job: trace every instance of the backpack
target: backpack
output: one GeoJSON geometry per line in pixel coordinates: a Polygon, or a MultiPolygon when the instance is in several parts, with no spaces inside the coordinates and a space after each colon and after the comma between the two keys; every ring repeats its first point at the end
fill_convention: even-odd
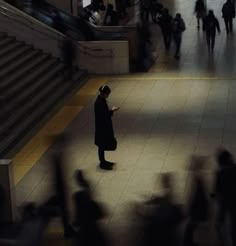
{"type": "Polygon", "coordinates": [[[186,29],[184,21],[182,19],[176,20],[178,19],[174,19],[173,23],[172,30],[174,33],[180,33],[185,31],[186,29]]]}

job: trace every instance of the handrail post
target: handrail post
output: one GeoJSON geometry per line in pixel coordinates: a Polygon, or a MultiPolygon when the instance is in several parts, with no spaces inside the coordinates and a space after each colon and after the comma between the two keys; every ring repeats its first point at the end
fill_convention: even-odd
{"type": "Polygon", "coordinates": [[[3,222],[13,222],[15,219],[15,211],[16,213],[15,205],[16,205],[15,201],[14,184],[13,179],[12,160],[8,159],[0,159],[0,208],[2,209],[1,213],[1,217],[0,220],[3,222]]]}

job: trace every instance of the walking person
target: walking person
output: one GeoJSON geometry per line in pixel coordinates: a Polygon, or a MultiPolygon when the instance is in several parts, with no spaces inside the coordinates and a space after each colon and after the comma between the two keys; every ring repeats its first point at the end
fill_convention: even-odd
{"type": "Polygon", "coordinates": [[[147,24],[149,21],[149,16],[151,9],[151,0],[141,0],[141,17],[142,21],[146,22],[147,24]]]}
{"type": "Polygon", "coordinates": [[[224,4],[222,8],[222,16],[224,20],[227,34],[232,33],[233,29],[233,18],[235,18],[235,7],[233,3],[232,4],[231,0],[227,0],[224,4]]]}
{"type": "Polygon", "coordinates": [[[205,18],[206,12],[206,7],[204,1],[205,0],[197,0],[195,4],[195,8],[194,11],[196,15],[197,21],[197,28],[200,29],[200,19],[202,19],[202,23],[204,18],[205,18]]]}
{"type": "Polygon", "coordinates": [[[119,20],[117,12],[114,10],[114,6],[112,4],[108,4],[107,6],[107,10],[104,18],[104,25],[109,26],[118,26],[119,24],[119,20]]]}
{"type": "Polygon", "coordinates": [[[185,23],[180,13],[177,13],[174,19],[173,18],[172,29],[173,35],[173,39],[175,43],[176,49],[175,54],[175,58],[178,59],[180,58],[180,51],[182,40],[182,34],[185,30],[186,28],[185,23]]]}
{"type": "Polygon", "coordinates": [[[191,188],[189,198],[187,205],[188,209],[187,210],[188,220],[185,228],[184,237],[184,246],[196,246],[195,237],[196,239],[195,233],[200,225],[208,221],[209,215],[209,202],[208,195],[206,187],[206,183],[203,176],[202,171],[204,170],[206,162],[206,158],[203,156],[192,156],[191,164],[190,166],[190,170],[192,173],[191,184],[191,188]]]}
{"type": "Polygon", "coordinates": [[[76,57],[76,49],[73,40],[67,37],[62,40],[61,54],[62,58],[62,59],[64,63],[65,67],[64,78],[66,80],[72,80],[73,78],[73,73],[74,69],[73,67],[73,63],[76,57]]]}
{"type": "Polygon", "coordinates": [[[236,246],[236,233],[235,235],[236,229],[236,193],[235,189],[236,183],[236,165],[233,157],[230,152],[224,149],[218,151],[216,158],[217,158],[218,169],[215,176],[215,183],[213,197],[215,197],[218,206],[217,227],[219,230],[219,234],[223,242],[225,241],[225,233],[229,234],[232,245],[236,246]],[[227,220],[231,221],[230,222],[230,228],[228,231],[223,229],[227,227],[227,220]]]}
{"type": "Polygon", "coordinates": [[[220,34],[220,28],[218,19],[215,16],[213,10],[209,10],[208,14],[203,23],[203,28],[206,32],[206,36],[208,48],[208,52],[209,51],[213,52],[214,50],[215,43],[216,29],[220,34]]]}
{"type": "Polygon", "coordinates": [[[74,193],[73,197],[75,212],[75,219],[73,223],[77,230],[77,234],[75,238],[75,245],[82,246],[90,246],[94,245],[101,246],[108,246],[109,242],[105,232],[100,225],[99,221],[105,217],[106,212],[102,205],[95,200],[91,191],[90,184],[84,174],[82,170],[76,170],[75,175],[75,180],[78,186],[79,186],[79,190],[74,193]]]}
{"type": "Polygon", "coordinates": [[[100,168],[103,169],[108,170],[112,170],[113,165],[114,163],[106,161],[105,158],[105,151],[108,150],[115,150],[117,146],[117,142],[115,138],[113,129],[112,120],[113,113],[119,109],[119,107],[114,107],[110,110],[108,107],[106,99],[108,98],[111,92],[111,89],[106,85],[104,85],[99,88],[99,94],[96,99],[94,107],[95,115],[95,143],[98,147],[98,153],[100,164],[100,168]]]}
{"type": "Polygon", "coordinates": [[[158,19],[158,21],[157,21],[160,26],[163,36],[163,37],[165,48],[168,51],[170,48],[172,32],[172,18],[169,14],[169,12],[167,8],[164,8],[162,12],[162,14],[158,19]]]}
{"type": "Polygon", "coordinates": [[[161,12],[163,8],[163,5],[162,4],[157,1],[159,0],[151,0],[151,14],[153,23],[157,23],[157,14],[158,16],[161,12]]]}

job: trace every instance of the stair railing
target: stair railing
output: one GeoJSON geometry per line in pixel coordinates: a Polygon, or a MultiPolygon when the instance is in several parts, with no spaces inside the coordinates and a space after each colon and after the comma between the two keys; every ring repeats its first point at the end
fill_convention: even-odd
{"type": "MultiPolygon", "coordinates": [[[[46,36],[50,39],[52,39],[58,42],[59,43],[64,41],[67,37],[63,34],[56,30],[37,20],[18,10],[14,9],[10,5],[8,8],[8,4],[4,2],[4,6],[2,5],[3,1],[1,0],[0,1],[0,14],[14,21],[16,21],[21,24],[30,29],[32,29],[46,36]]],[[[78,47],[80,51],[87,55],[95,57],[112,57],[113,53],[112,49],[99,48],[95,48],[87,47],[87,46],[80,43],[72,37],[68,37],[75,42],[78,47]]]]}

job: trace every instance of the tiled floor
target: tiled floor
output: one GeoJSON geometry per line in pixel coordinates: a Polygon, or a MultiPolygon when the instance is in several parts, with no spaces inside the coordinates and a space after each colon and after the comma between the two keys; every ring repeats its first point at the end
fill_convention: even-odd
{"type": "MultiPolygon", "coordinates": [[[[141,201],[158,190],[157,179],[160,172],[175,171],[176,197],[181,203],[185,201],[190,182],[190,174],[187,168],[191,154],[201,154],[209,157],[209,164],[205,172],[205,178],[211,182],[213,171],[215,167],[214,154],[215,149],[222,145],[235,153],[236,147],[236,106],[236,77],[235,34],[227,38],[221,15],[221,9],[223,1],[208,0],[207,7],[215,10],[216,14],[220,21],[222,33],[216,37],[215,55],[208,55],[205,37],[201,31],[197,32],[196,20],[193,15],[194,1],[180,0],[174,1],[170,0],[163,3],[171,8],[171,15],[180,10],[185,20],[187,28],[183,37],[181,60],[177,61],[173,58],[173,53],[167,54],[163,50],[162,38],[152,44],[158,55],[156,63],[151,69],[149,73],[134,74],[91,80],[65,108],[59,120],[54,119],[55,125],[51,125],[41,131],[48,136],[55,135],[66,127],[66,131],[72,138],[71,143],[68,147],[66,164],[67,168],[67,181],[69,188],[68,198],[76,188],[73,179],[74,169],[83,168],[93,184],[96,198],[105,204],[109,212],[104,224],[111,233],[115,245],[127,245],[126,229],[133,221],[128,218],[129,205],[136,201],[141,201]],[[98,169],[97,150],[94,144],[94,124],[93,105],[97,88],[105,81],[112,89],[108,104],[120,106],[120,110],[115,115],[113,119],[114,127],[118,143],[118,149],[114,152],[107,152],[107,158],[116,162],[116,168],[110,172],[105,172],[98,169]],[[75,119],[67,126],[65,118],[75,119]]],[[[21,165],[16,167],[17,172],[21,172],[25,166],[33,166],[28,173],[16,186],[17,203],[24,201],[40,201],[48,196],[51,183],[49,167],[49,155],[56,147],[46,144],[46,148],[40,145],[34,147],[34,151],[29,153],[34,162],[25,162],[25,155],[19,155],[16,159],[21,165]],[[35,163],[36,159],[47,149],[49,150],[35,163]]],[[[156,37],[160,36],[160,31],[157,25],[151,25],[152,32],[156,37]]]]}

